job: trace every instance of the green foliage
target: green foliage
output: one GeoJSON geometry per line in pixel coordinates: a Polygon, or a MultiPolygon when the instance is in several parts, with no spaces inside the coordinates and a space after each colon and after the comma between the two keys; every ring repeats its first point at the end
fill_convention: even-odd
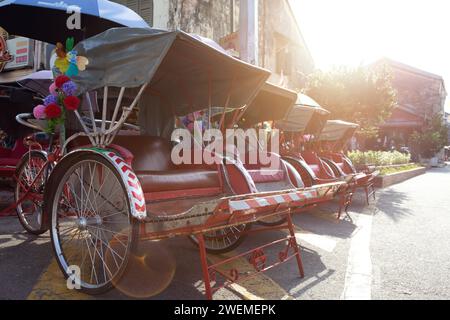
{"type": "Polygon", "coordinates": [[[357,123],[361,126],[360,133],[367,137],[372,137],[377,135],[378,125],[388,118],[397,102],[396,93],[392,86],[392,77],[391,73],[387,67],[383,65],[378,65],[380,66],[369,68],[361,66],[356,68],[343,67],[335,68],[328,72],[323,72],[319,71],[313,74],[309,77],[305,93],[314,99],[325,108],[331,112],[330,119],[340,119],[357,123]]]}
{"type": "Polygon", "coordinates": [[[368,165],[383,166],[404,164],[408,164],[411,160],[411,155],[398,152],[399,151],[369,151],[365,152],[357,151],[349,151],[348,156],[352,162],[356,166],[361,166],[368,165]]]}
{"type": "Polygon", "coordinates": [[[434,115],[427,125],[423,128],[422,132],[415,131],[411,137],[411,141],[413,144],[414,148],[422,157],[427,158],[431,158],[437,153],[445,146],[448,144],[448,136],[447,127],[443,119],[442,115],[438,114],[434,115]]]}

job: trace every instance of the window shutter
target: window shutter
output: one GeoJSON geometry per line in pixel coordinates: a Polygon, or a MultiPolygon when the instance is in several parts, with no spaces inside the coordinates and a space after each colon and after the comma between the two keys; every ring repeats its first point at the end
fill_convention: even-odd
{"type": "Polygon", "coordinates": [[[152,0],[114,0],[114,2],[124,5],[131,9],[137,13],[151,26],[153,26],[153,11],[154,1],[152,0]]]}
{"type": "Polygon", "coordinates": [[[151,26],[153,26],[153,0],[140,0],[140,4],[139,11],[140,16],[151,26]]]}

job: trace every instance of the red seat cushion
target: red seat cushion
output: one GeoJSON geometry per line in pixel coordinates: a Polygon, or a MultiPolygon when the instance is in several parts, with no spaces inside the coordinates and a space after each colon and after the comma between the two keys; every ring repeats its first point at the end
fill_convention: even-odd
{"type": "Polygon", "coordinates": [[[317,177],[321,176],[321,171],[320,166],[316,164],[312,164],[308,163],[308,165],[317,177]]]}
{"type": "Polygon", "coordinates": [[[3,166],[14,166],[14,167],[19,163],[20,159],[12,158],[0,158],[0,167],[3,166]]]}
{"type": "MultiPolygon", "coordinates": [[[[146,136],[136,136],[116,136],[113,142],[114,144],[129,150],[133,156],[132,159],[132,167],[139,179],[144,193],[150,193],[196,189],[216,188],[220,188],[219,172],[215,170],[216,166],[211,166],[193,165],[174,165],[171,159],[172,143],[168,140],[160,137],[146,136]]],[[[83,144],[80,139],[76,145],[83,144]]]]}
{"type": "Polygon", "coordinates": [[[181,170],[155,171],[140,171],[136,173],[141,183],[144,193],[181,190],[192,189],[213,188],[217,188],[220,184],[218,173],[217,171],[209,171],[196,169],[192,170],[185,169],[181,170]]]}
{"type": "Polygon", "coordinates": [[[257,169],[255,170],[248,170],[249,173],[255,183],[272,182],[280,181],[284,179],[285,178],[284,171],[282,170],[257,169]]]}

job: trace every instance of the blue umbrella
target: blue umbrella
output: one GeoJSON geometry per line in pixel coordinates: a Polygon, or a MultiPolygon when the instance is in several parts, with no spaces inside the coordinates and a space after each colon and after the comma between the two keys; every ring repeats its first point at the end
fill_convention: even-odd
{"type": "Polygon", "coordinates": [[[106,0],[5,0],[0,2],[0,25],[11,34],[22,36],[50,43],[63,42],[69,37],[74,37],[76,42],[92,36],[114,27],[126,27],[149,28],[148,24],[136,13],[132,10],[122,5],[106,0]],[[74,15],[76,11],[80,12],[79,19],[77,20],[74,15]],[[76,28],[79,20],[80,28],[76,28]]]}

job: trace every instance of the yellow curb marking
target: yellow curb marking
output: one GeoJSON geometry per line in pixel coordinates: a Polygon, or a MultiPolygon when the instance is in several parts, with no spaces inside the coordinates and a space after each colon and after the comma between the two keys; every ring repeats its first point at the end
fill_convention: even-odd
{"type": "Polygon", "coordinates": [[[26,300],[87,300],[91,298],[89,295],[84,294],[77,290],[70,290],[67,288],[66,281],[63,276],[61,271],[55,259],[53,257],[52,261],[47,268],[41,275],[39,279],[28,296],[26,300]]]}

